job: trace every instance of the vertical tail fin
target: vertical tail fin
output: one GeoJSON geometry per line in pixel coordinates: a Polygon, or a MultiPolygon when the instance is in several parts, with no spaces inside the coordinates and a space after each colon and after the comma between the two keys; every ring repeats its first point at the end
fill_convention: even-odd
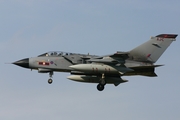
{"type": "Polygon", "coordinates": [[[135,48],[130,51],[130,55],[134,60],[141,61],[148,61],[154,63],[157,61],[164,52],[169,46],[172,42],[176,40],[175,38],[179,35],[176,34],[160,34],[155,37],[151,37],[150,40],[135,48]]]}

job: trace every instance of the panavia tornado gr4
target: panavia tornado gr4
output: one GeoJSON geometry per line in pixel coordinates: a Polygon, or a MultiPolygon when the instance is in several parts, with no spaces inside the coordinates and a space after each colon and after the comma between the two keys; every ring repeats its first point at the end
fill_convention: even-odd
{"type": "Polygon", "coordinates": [[[177,34],[161,34],[154,37],[151,37],[150,40],[135,48],[129,51],[125,52],[121,52],[119,51],[113,54],[103,56],[99,56],[87,54],[68,53],[64,52],[60,52],[54,51],[45,53],[36,57],[27,58],[14,62],[13,64],[26,68],[30,69],[34,69],[41,73],[49,73],[49,78],[48,82],[50,85],[53,81],[52,76],[54,72],[68,72],[72,75],[66,78],[74,81],[90,83],[97,83],[97,89],[100,91],[104,90],[105,84],[113,84],[117,86],[121,83],[129,81],[124,79],[121,77],[126,76],[139,75],[151,77],[156,77],[155,68],[163,65],[156,65],[154,64],[173,41],[175,41],[177,34]]]}

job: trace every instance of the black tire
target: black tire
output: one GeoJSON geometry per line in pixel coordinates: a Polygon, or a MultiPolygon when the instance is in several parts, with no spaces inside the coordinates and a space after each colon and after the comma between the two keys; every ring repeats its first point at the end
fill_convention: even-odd
{"type": "Polygon", "coordinates": [[[104,85],[100,84],[99,85],[98,83],[97,88],[99,91],[103,91],[104,89],[104,85]]]}
{"type": "Polygon", "coordinates": [[[51,79],[49,79],[48,82],[50,84],[52,84],[53,80],[51,79]]]}

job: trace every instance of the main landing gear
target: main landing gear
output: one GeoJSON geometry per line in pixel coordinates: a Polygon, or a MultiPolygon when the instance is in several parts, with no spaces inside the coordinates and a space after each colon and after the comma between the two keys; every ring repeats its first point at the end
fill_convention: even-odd
{"type": "Polygon", "coordinates": [[[54,81],[52,79],[53,71],[51,72],[49,72],[49,76],[50,78],[48,80],[49,85],[50,84],[54,81]]]}
{"type": "Polygon", "coordinates": [[[100,80],[98,86],[97,84],[97,88],[99,91],[103,91],[106,84],[105,77],[104,73],[103,72],[102,77],[100,80]]]}

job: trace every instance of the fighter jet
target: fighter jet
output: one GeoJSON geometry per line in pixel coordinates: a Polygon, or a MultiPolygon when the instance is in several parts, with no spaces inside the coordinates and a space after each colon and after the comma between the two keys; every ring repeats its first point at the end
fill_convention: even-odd
{"type": "Polygon", "coordinates": [[[54,51],[45,53],[40,55],[36,57],[26,58],[12,63],[25,68],[27,68],[32,70],[36,70],[40,73],[49,73],[49,77],[48,82],[50,84],[53,82],[52,77],[54,72],[68,72],[72,75],[66,78],[74,81],[90,83],[97,83],[97,88],[99,91],[103,91],[106,84],[113,84],[117,86],[121,83],[129,81],[122,78],[123,76],[142,75],[140,76],[156,77],[155,68],[163,65],[156,65],[155,63],[160,57],[172,42],[176,40],[177,34],[161,34],[154,37],[151,37],[148,41],[137,47],[131,50],[126,52],[122,52],[118,51],[113,54],[102,56],[93,55],[87,54],[80,54],[76,53],[60,52],[54,51]]]}

